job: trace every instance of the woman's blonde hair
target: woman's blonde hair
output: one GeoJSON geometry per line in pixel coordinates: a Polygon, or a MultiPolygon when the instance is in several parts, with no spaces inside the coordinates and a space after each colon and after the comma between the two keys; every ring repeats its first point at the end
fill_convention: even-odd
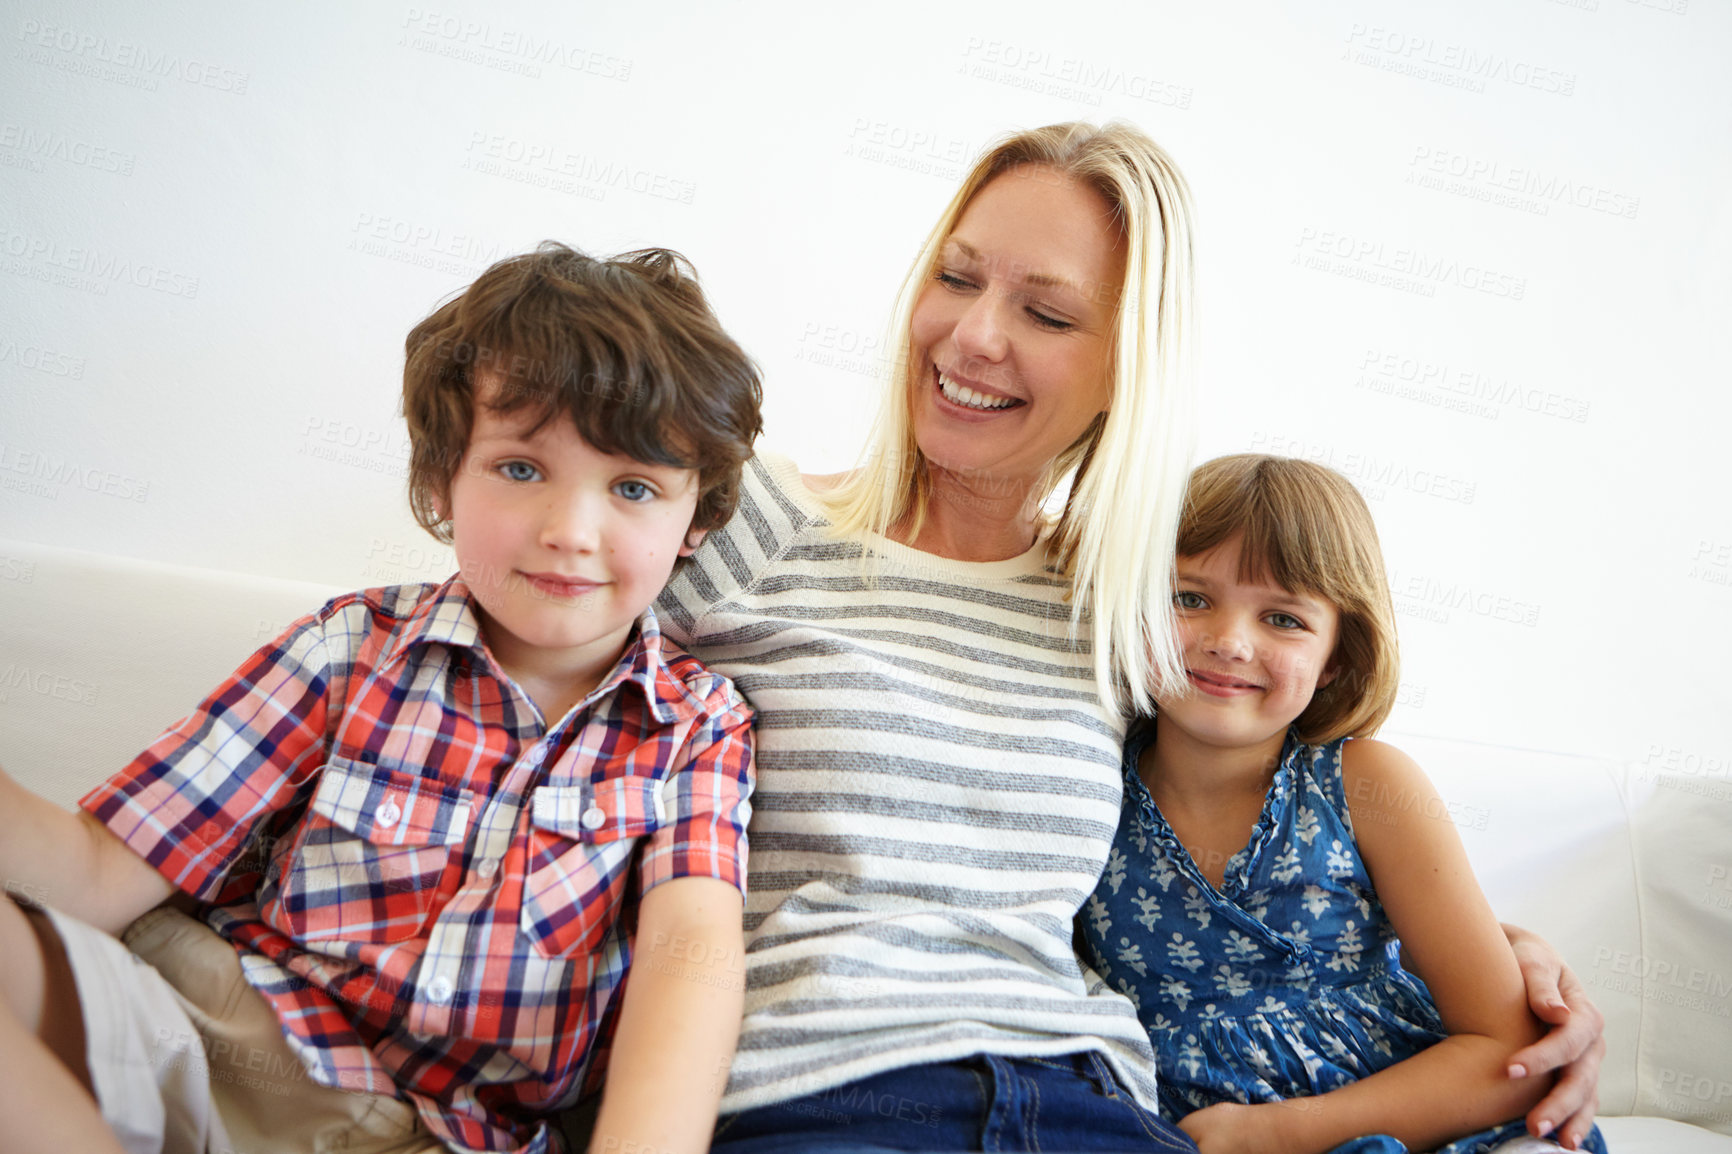
{"type": "Polygon", "coordinates": [[[1240,580],[1271,582],[1293,592],[1320,597],[1334,605],[1340,615],[1337,639],[1330,665],[1335,674],[1294,722],[1301,740],[1315,745],[1346,736],[1369,737],[1379,728],[1395,704],[1399,681],[1399,653],[1393,606],[1374,522],[1362,496],[1342,474],[1306,460],[1242,453],[1215,459],[1200,465],[1192,475],[1177,539],[1177,556],[1195,557],[1238,537],[1240,580]]]}
{"type": "Polygon", "coordinates": [[[1100,694],[1113,708],[1151,709],[1153,687],[1185,683],[1170,608],[1173,550],[1193,434],[1191,403],[1194,340],[1193,213],[1187,182],[1167,154],[1135,126],[1116,122],[1103,126],[1069,122],[1020,132],[994,145],[979,158],[931,231],[903,286],[888,347],[899,356],[859,469],[825,497],[838,535],[883,534],[902,524],[911,540],[923,522],[932,490],[927,464],[914,440],[910,412],[919,366],[913,363],[910,324],[916,301],[936,273],[943,245],[978,191],[1005,172],[1032,167],[1048,167],[1098,192],[1111,205],[1127,253],[1111,344],[1111,407],[1053,461],[1031,498],[1043,505],[1069,475],[1075,477],[1049,540],[1055,566],[1073,585],[1073,633],[1088,632],[1100,694]]]}

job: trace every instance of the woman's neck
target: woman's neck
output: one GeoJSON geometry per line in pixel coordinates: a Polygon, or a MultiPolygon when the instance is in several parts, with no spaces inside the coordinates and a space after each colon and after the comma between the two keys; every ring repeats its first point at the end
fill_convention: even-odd
{"type": "Polygon", "coordinates": [[[1039,534],[1038,508],[1031,499],[1033,482],[1008,484],[1000,478],[987,484],[972,483],[968,478],[934,467],[925,514],[917,533],[908,534],[908,519],[891,528],[890,537],[916,549],[949,559],[970,562],[992,562],[1017,557],[1031,549],[1039,534]]]}

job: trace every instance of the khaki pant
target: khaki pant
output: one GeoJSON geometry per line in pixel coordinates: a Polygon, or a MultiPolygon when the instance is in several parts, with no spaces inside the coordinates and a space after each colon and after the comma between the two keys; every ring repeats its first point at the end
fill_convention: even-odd
{"type": "Polygon", "coordinates": [[[285,1040],[275,1012],[244,978],[236,950],[207,926],[177,911],[161,907],[133,923],[121,941],[51,909],[47,914],[64,947],[83,1009],[90,1077],[104,1117],[129,1152],[181,1154],[420,1154],[445,1150],[421,1125],[413,1107],[392,1097],[339,1091],[314,1082],[285,1040]]]}

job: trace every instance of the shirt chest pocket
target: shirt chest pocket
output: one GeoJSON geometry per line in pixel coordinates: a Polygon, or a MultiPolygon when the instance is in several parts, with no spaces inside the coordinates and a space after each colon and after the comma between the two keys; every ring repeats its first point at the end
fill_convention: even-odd
{"type": "Polygon", "coordinates": [[[467,838],[473,810],[473,793],[423,778],[411,773],[334,757],[325,765],[289,861],[284,866],[278,897],[265,912],[279,927],[304,943],[331,941],[384,944],[416,937],[432,910],[452,854],[467,838]]]}
{"type": "Polygon", "coordinates": [[[538,787],[532,796],[531,823],[521,928],[541,957],[556,958],[597,951],[615,923],[630,878],[639,841],[666,823],[662,779],[622,774],[600,782],[538,787]]]}

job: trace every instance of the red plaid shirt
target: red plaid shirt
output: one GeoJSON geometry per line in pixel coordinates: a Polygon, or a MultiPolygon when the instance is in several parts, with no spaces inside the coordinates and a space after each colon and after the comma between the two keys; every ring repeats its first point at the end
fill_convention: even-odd
{"type": "Polygon", "coordinates": [[[649,609],[611,675],[550,731],[533,703],[490,659],[466,587],[455,577],[444,584],[371,589],[337,598],[255,654],[203,704],[80,804],[185,892],[211,905],[206,920],[237,947],[247,978],[272,1003],[311,1076],[324,1085],[408,1097],[437,1138],[460,1149],[544,1152],[549,1130],[536,1115],[573,1102],[610,1035],[630,954],[636,901],[644,890],[676,876],[716,877],[743,888],[752,757],[751,712],[732,685],[663,638],[649,609]]]}

